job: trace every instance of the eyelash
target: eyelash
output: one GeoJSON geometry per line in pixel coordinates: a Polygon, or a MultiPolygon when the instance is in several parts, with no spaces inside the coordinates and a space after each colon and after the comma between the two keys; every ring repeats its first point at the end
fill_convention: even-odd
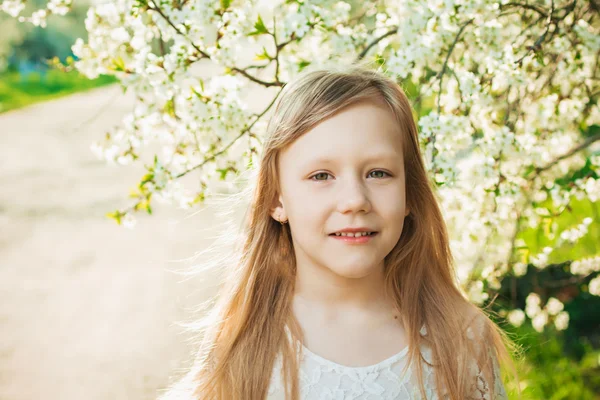
{"type": "MultiPolygon", "coordinates": [[[[324,180],[320,180],[312,179],[316,176],[322,174],[326,174],[330,175],[329,173],[325,172],[318,172],[310,177],[310,180],[317,181],[317,182],[322,181],[326,181],[324,180]]],[[[371,173],[374,172],[382,172],[385,174],[389,177],[391,177],[391,173],[390,175],[387,171],[381,170],[373,170],[369,172],[371,173]]],[[[386,178],[384,177],[380,178],[378,179],[381,179],[386,178]]]]}

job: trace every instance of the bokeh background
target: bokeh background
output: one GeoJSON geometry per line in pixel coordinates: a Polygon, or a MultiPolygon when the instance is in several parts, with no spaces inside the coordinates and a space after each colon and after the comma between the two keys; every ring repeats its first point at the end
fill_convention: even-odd
{"type": "MultiPolygon", "coordinates": [[[[63,400],[152,399],[190,365],[194,339],[179,323],[193,320],[195,307],[213,293],[216,277],[184,277],[175,272],[193,255],[212,244],[220,218],[215,205],[208,202],[193,212],[158,205],[151,216],[142,216],[134,230],[124,228],[105,216],[108,211],[123,204],[123,195],[144,175],[143,167],[110,167],[93,155],[89,146],[114,126],[132,109],[132,94],[125,94],[113,78],[105,75],[91,81],[74,71],[67,72],[51,64],[68,63],[75,38],[86,37],[84,22],[88,2],[75,2],[72,12],[63,17],[50,17],[46,28],[35,27],[0,13],[0,300],[2,335],[0,342],[0,400],[58,399],[63,400]]],[[[501,299],[523,309],[525,297],[532,292],[562,301],[570,315],[569,329],[538,332],[528,322],[518,327],[503,325],[525,350],[525,361],[519,366],[526,399],[600,399],[600,298],[578,290],[579,278],[558,267],[541,270],[530,268],[527,274],[502,281],[501,299]]],[[[591,232],[583,243],[586,254],[598,254],[600,202],[582,201],[558,223],[566,227],[588,215],[594,221],[591,232]]],[[[522,232],[529,246],[543,249],[543,225],[522,232]]],[[[211,74],[211,65],[199,63],[198,73],[211,74]]],[[[258,90],[248,94],[259,104],[264,101],[258,90]]],[[[32,9],[43,2],[29,2],[32,9]]]]}
{"type": "Polygon", "coordinates": [[[76,38],[84,36],[85,2],[77,2],[72,13],[64,17],[51,18],[46,29],[20,23],[0,12],[0,47],[4,60],[0,74],[0,354],[0,400],[155,399],[158,390],[176,379],[181,369],[189,366],[191,346],[190,338],[180,324],[191,319],[193,309],[209,294],[207,284],[172,271],[187,265],[184,260],[212,243],[211,228],[217,223],[215,211],[206,206],[198,209],[195,215],[168,207],[156,206],[155,215],[142,218],[135,230],[124,229],[106,216],[106,212],[123,204],[124,196],[144,172],[142,168],[112,168],[96,158],[90,149],[90,144],[101,137],[131,111],[132,96],[124,93],[111,76],[89,80],[74,72],[64,72],[48,66],[45,60],[58,57],[65,61],[76,38]]]}

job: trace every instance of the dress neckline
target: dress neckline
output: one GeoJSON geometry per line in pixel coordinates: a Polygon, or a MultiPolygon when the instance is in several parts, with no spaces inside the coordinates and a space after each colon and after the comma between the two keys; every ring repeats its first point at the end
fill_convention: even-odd
{"type": "Polygon", "coordinates": [[[379,369],[384,368],[398,360],[402,359],[407,353],[409,349],[407,345],[399,352],[375,364],[364,366],[349,366],[338,363],[323,357],[313,352],[306,347],[300,343],[303,353],[323,364],[324,364],[339,370],[353,371],[356,372],[368,372],[379,369]]]}
{"type": "MultiPolygon", "coordinates": [[[[300,341],[296,341],[303,354],[305,354],[321,363],[339,370],[343,370],[351,372],[369,372],[383,368],[384,368],[401,359],[408,353],[409,349],[408,345],[404,347],[401,351],[377,363],[365,366],[349,366],[338,363],[321,356],[315,353],[302,344],[300,341]]],[[[285,329],[290,339],[291,340],[295,340],[292,336],[289,328],[286,324],[285,329]]],[[[424,325],[420,331],[421,335],[425,335],[428,333],[424,325]]]]}

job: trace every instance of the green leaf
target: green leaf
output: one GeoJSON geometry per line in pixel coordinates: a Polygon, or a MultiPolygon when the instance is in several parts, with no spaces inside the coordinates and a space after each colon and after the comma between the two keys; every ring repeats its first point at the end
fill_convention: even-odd
{"type": "Polygon", "coordinates": [[[220,1],[221,7],[224,10],[228,9],[231,4],[232,1],[230,0],[222,0],[220,1]]]}
{"type": "Polygon", "coordinates": [[[220,180],[225,180],[227,174],[229,170],[227,169],[217,169],[217,170],[220,174],[220,180]]]}
{"type": "Polygon", "coordinates": [[[125,214],[117,210],[117,211],[107,213],[106,216],[110,218],[115,220],[117,223],[117,224],[121,225],[121,222],[122,218],[125,214]]]}
{"type": "Polygon", "coordinates": [[[154,179],[154,174],[152,173],[149,173],[145,174],[141,181],[139,186],[142,187],[147,183],[153,181],[154,179]]]}
{"type": "Polygon", "coordinates": [[[526,177],[528,176],[535,171],[536,167],[533,165],[529,165],[525,168],[523,176],[526,177]]]}
{"type": "Polygon", "coordinates": [[[140,200],[137,204],[136,203],[134,207],[135,211],[146,210],[148,214],[152,214],[151,202],[152,194],[153,193],[148,193],[145,198],[140,200]]]}
{"type": "Polygon", "coordinates": [[[586,130],[582,130],[582,135],[585,137],[591,137],[600,134],[600,125],[595,124],[591,124],[593,125],[588,126],[586,130]]]}
{"type": "Polygon", "coordinates": [[[539,64],[543,66],[546,66],[544,59],[544,55],[543,55],[542,51],[539,51],[535,52],[535,57],[539,64]]]}
{"type": "Polygon", "coordinates": [[[118,56],[120,57],[114,58],[111,60],[112,64],[110,68],[111,69],[115,71],[125,71],[125,63],[122,57],[118,56]]]}
{"type": "Polygon", "coordinates": [[[549,217],[544,217],[542,220],[543,231],[545,236],[547,237],[550,236],[553,230],[552,227],[553,223],[553,219],[549,217]]]}
{"type": "Polygon", "coordinates": [[[267,48],[263,46],[263,52],[255,56],[255,60],[259,61],[262,60],[271,60],[272,58],[268,53],[266,49],[267,48]]]}
{"type": "Polygon", "coordinates": [[[303,70],[305,68],[311,64],[311,62],[309,61],[303,60],[298,64],[299,72],[303,70]]]}
{"type": "Polygon", "coordinates": [[[140,197],[140,193],[134,188],[132,189],[130,189],[129,198],[136,198],[140,197]]]}
{"type": "Polygon", "coordinates": [[[165,105],[164,110],[168,115],[174,118],[176,117],[175,110],[174,99],[172,98],[168,100],[165,105]]]}
{"type": "Polygon", "coordinates": [[[202,203],[205,199],[205,193],[203,192],[199,192],[201,193],[198,193],[192,202],[192,204],[202,203]]]}
{"type": "Polygon", "coordinates": [[[254,24],[255,31],[249,33],[248,36],[251,36],[263,34],[269,34],[269,32],[264,23],[260,15],[259,14],[257,22],[254,24]]]}

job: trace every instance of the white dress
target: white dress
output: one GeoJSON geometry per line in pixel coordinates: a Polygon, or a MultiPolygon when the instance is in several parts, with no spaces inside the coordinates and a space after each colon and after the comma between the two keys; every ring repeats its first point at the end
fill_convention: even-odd
{"type": "MultiPolygon", "coordinates": [[[[301,400],[402,400],[423,399],[419,391],[416,374],[412,368],[408,368],[405,374],[401,374],[408,357],[408,347],[391,357],[374,365],[362,367],[351,367],[338,364],[311,352],[306,347],[302,346],[302,356],[299,373],[300,395],[301,400]]],[[[286,400],[281,373],[281,353],[276,360],[273,373],[268,392],[267,400],[286,400]]],[[[492,400],[489,388],[474,362],[472,368],[473,376],[477,377],[471,399],[476,400],[492,400]]],[[[426,397],[427,400],[439,400],[435,390],[435,380],[433,368],[422,362],[426,397]]],[[[495,392],[498,394],[495,399],[508,399],[496,364],[493,369],[495,392]]],[[[421,345],[421,351],[426,361],[431,362],[431,352],[429,348],[421,345]]],[[[472,333],[468,329],[468,337],[472,337],[472,333]]],[[[424,327],[420,333],[426,334],[424,327]]]]}

